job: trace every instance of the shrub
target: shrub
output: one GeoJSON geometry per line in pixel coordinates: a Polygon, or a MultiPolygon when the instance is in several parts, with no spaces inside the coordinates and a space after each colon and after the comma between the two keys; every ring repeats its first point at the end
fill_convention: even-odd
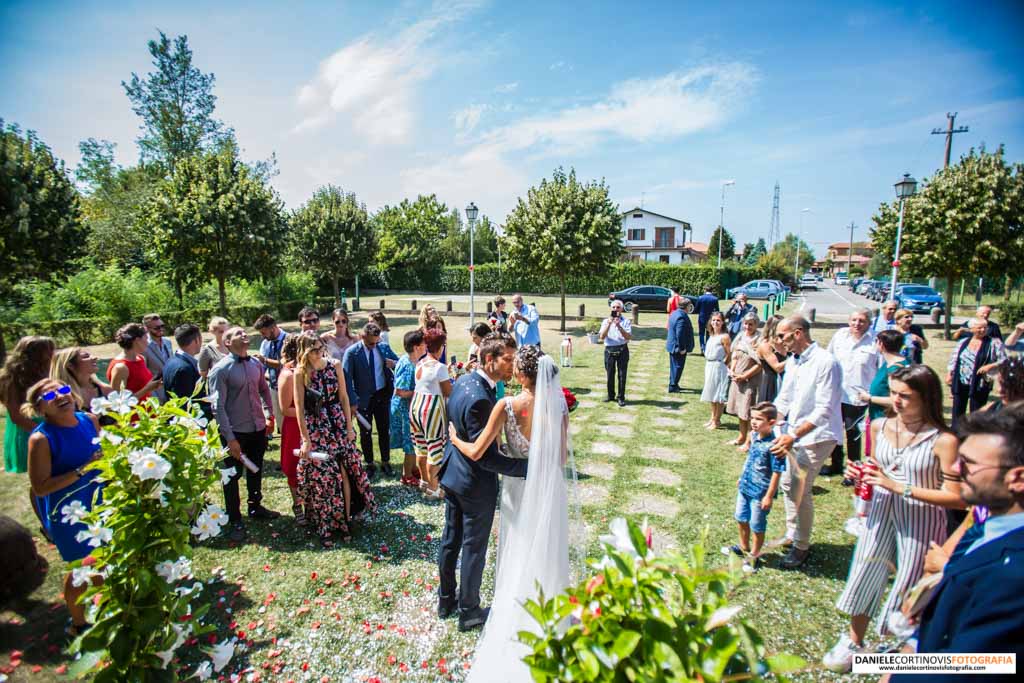
{"type": "Polygon", "coordinates": [[[690,681],[759,680],[770,671],[777,680],[785,680],[783,673],[805,666],[804,660],[786,654],[765,658],[763,641],[754,628],[737,615],[742,608],[728,605],[728,593],[736,581],[733,572],[706,567],[703,544],[692,545],[687,558],[675,555],[657,556],[651,549],[650,530],[620,518],[611,522],[612,535],[600,537],[607,554],[599,561],[590,561],[595,574],[557,596],[526,601],[525,608],[541,628],[535,633],[520,631],[519,640],[531,650],[524,658],[537,682],[571,681],[690,681]]]}
{"type": "Polygon", "coordinates": [[[996,310],[999,321],[1006,327],[1011,327],[1024,320],[1024,303],[1001,302],[996,310]]]}

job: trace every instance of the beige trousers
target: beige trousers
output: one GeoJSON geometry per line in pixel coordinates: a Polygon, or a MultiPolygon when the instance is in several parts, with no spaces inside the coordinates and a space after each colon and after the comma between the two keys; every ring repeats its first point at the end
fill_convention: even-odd
{"type": "Polygon", "coordinates": [[[781,479],[781,486],[784,496],[784,506],[786,517],[787,535],[798,549],[804,550],[809,547],[814,515],[812,488],[818,473],[836,445],[835,439],[804,446],[795,443],[787,459],[787,468],[781,479]]]}

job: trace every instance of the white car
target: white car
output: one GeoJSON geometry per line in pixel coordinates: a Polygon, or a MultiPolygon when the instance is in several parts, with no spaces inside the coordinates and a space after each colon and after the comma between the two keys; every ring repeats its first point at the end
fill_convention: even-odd
{"type": "Polygon", "coordinates": [[[813,275],[806,275],[801,278],[799,285],[801,290],[809,289],[818,290],[818,282],[817,278],[813,275]]]}
{"type": "Polygon", "coordinates": [[[836,276],[835,283],[838,286],[843,286],[847,285],[849,281],[847,276],[844,275],[836,276]]]}

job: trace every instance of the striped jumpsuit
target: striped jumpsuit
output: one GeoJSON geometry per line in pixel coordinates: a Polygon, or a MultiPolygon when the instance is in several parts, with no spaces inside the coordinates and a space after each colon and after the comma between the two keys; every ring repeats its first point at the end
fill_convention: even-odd
{"type": "MultiPolygon", "coordinates": [[[[891,591],[876,624],[877,633],[884,636],[889,634],[887,624],[890,613],[898,611],[905,594],[922,576],[925,558],[931,541],[941,545],[946,539],[946,516],[943,508],[917,500],[903,498],[901,494],[876,487],[864,530],[857,543],[845,589],[835,605],[841,612],[851,615],[876,615],[891,572],[895,569],[896,574],[891,591]]],[[[873,454],[883,474],[899,483],[921,488],[940,489],[943,481],[939,461],[933,450],[940,431],[934,429],[922,433],[916,443],[898,452],[885,435],[883,422],[873,454]]]]}

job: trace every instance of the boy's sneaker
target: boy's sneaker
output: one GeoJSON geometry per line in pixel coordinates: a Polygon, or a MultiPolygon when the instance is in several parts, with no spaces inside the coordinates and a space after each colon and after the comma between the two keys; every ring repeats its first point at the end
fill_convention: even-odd
{"type": "Polygon", "coordinates": [[[844,634],[833,648],[825,654],[822,660],[825,667],[835,672],[844,673],[852,671],[852,655],[864,652],[865,650],[864,646],[856,646],[848,634],[844,634]]]}

